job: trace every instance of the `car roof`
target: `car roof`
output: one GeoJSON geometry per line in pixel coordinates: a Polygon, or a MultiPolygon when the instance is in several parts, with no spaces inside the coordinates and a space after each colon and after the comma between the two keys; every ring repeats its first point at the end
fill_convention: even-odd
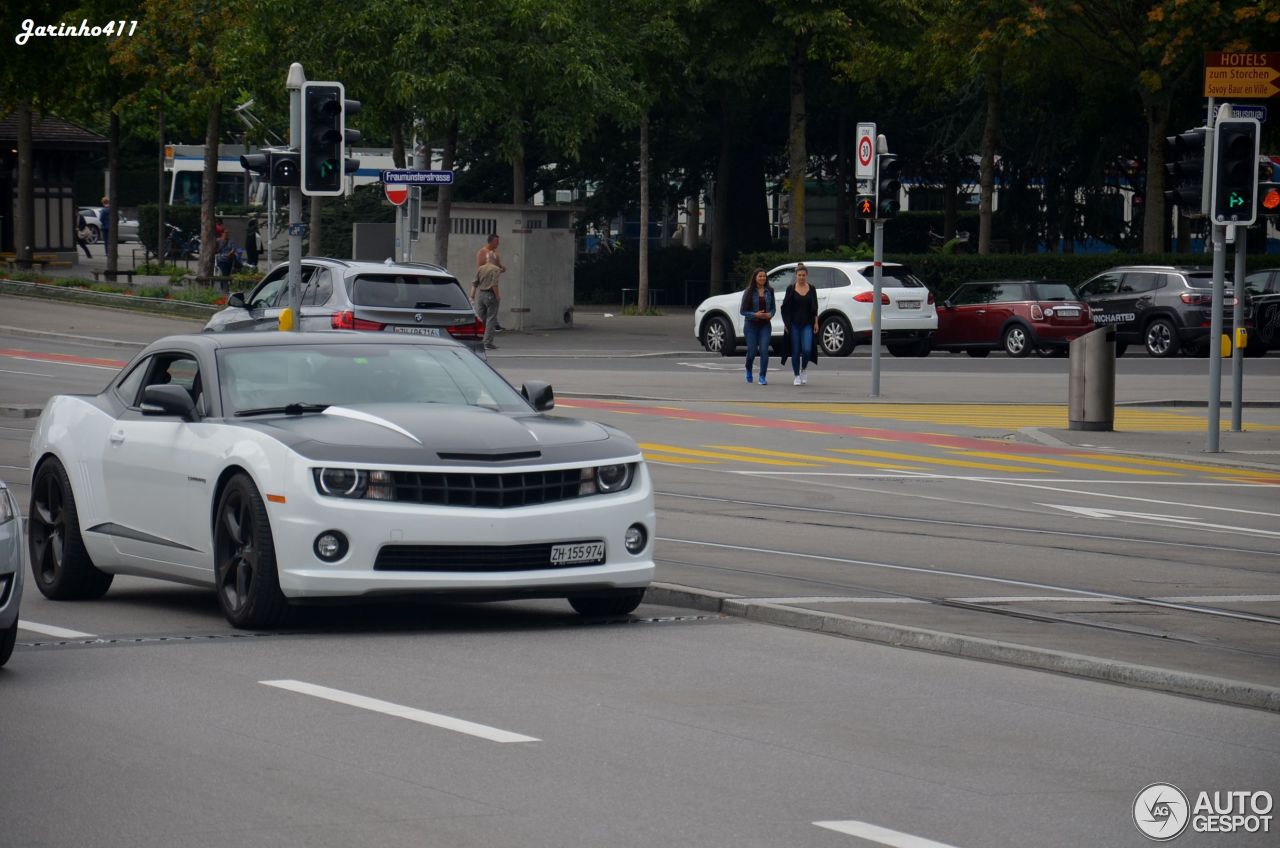
{"type": "Polygon", "coordinates": [[[302,261],[314,263],[322,263],[344,269],[349,273],[371,272],[384,273],[399,271],[425,272],[434,275],[444,275],[453,276],[446,268],[432,263],[418,262],[395,262],[364,260],[348,260],[331,257],[315,256],[303,256],[302,261]]]}
{"type": "Polygon", "coordinates": [[[1208,266],[1186,265],[1123,265],[1107,269],[1100,273],[1107,273],[1129,271],[1157,271],[1185,273],[1190,272],[1198,273],[1211,272],[1212,268],[1208,266]]]}
{"type": "Polygon", "coordinates": [[[459,344],[450,338],[434,337],[389,333],[381,334],[353,331],[305,332],[282,332],[256,333],[199,333],[172,335],[158,339],[150,344],[143,352],[180,346],[185,346],[210,352],[218,350],[260,347],[282,347],[294,345],[331,346],[369,344],[418,345],[451,347],[459,344]]]}
{"type": "MultiPolygon", "coordinates": [[[[873,266],[874,262],[870,260],[798,260],[775,266],[772,270],[777,270],[781,268],[791,267],[802,262],[808,267],[827,267],[853,270],[860,272],[873,266]]],[[[901,263],[883,262],[882,268],[903,267],[901,263]]]]}

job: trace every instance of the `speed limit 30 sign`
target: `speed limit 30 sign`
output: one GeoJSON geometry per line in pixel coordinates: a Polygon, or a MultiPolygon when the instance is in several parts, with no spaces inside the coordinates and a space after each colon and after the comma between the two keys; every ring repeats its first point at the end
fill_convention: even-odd
{"type": "Polygon", "coordinates": [[[855,178],[859,180],[870,180],[875,178],[876,123],[859,123],[857,128],[856,161],[855,178]]]}

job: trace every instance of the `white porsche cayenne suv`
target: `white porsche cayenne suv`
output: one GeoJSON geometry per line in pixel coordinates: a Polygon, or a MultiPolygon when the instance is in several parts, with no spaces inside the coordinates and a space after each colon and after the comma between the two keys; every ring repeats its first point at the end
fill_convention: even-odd
{"type": "MultiPolygon", "coordinates": [[[[858,344],[869,344],[872,335],[873,263],[869,261],[815,261],[805,261],[809,282],[817,292],[819,304],[819,341],[821,353],[828,356],[848,356],[858,344]]],[[[886,262],[882,267],[882,338],[890,353],[899,356],[927,355],[929,337],[937,327],[937,315],[932,292],[904,265],[886,262]]],[[[694,312],[694,335],[706,350],[730,357],[744,337],[743,321],[739,307],[742,293],[740,289],[731,293],[713,296],[703,301],[694,312]]],[[[785,290],[795,279],[795,263],[786,263],[768,272],[768,281],[777,294],[779,311],[785,290]]],[[[781,314],[774,314],[770,343],[780,346],[783,333],[781,314]]]]}

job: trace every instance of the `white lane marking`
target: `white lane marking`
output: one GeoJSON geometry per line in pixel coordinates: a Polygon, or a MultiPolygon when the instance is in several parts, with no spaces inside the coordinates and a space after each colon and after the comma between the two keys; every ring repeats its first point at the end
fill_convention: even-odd
{"type": "Polygon", "coordinates": [[[0,373],[7,373],[19,375],[36,376],[47,378],[72,379],[69,375],[62,377],[58,375],[48,373],[20,371],[16,370],[0,369],[0,373]]]}
{"type": "Polygon", "coordinates": [[[40,624],[23,619],[19,619],[18,625],[19,629],[57,638],[74,639],[81,639],[96,638],[96,635],[58,627],[50,625],[40,624]]]}
{"type": "Polygon", "coordinates": [[[1154,521],[1159,521],[1169,524],[1177,524],[1197,530],[1209,530],[1213,532],[1255,536],[1280,536],[1275,530],[1260,530],[1254,527],[1239,527],[1229,524],[1211,524],[1198,518],[1189,518],[1179,515],[1162,515],[1152,512],[1126,512],[1122,510],[1091,506],[1069,506],[1065,504],[1055,504],[1037,503],[1036,506],[1046,507],[1102,520],[1117,520],[1132,524],[1149,524],[1154,521]]]}
{"type": "MultiPolygon", "coordinates": [[[[1062,479],[1054,478],[1057,483],[1078,484],[1220,488],[1275,488],[1277,484],[1262,482],[1244,482],[1234,481],[1212,482],[1136,480],[1124,479],[1062,479]]],[[[893,472],[894,476],[936,480],[970,482],[1027,483],[1044,481],[1044,477],[1028,478],[999,478],[964,475],[948,475],[902,470],[893,472]]],[[[826,472],[795,470],[759,470],[707,469],[733,474],[756,476],[848,477],[880,476],[845,472],[826,472]]],[[[920,459],[920,464],[928,464],[928,459],[920,459]]],[[[1122,497],[1115,495],[1099,495],[1107,497],[1122,497]]],[[[1271,472],[1259,472],[1260,476],[1271,472]]],[[[1271,513],[1257,513],[1265,516],[1271,513]]]]}
{"type": "MultiPolygon", "coordinates": [[[[1192,511],[1209,510],[1221,511],[1274,518],[1280,518],[1280,513],[1276,513],[1212,506],[1201,503],[1194,504],[1143,498],[1096,492],[1062,489],[1052,486],[1038,485],[992,478],[981,478],[978,482],[1010,485],[1078,495],[1086,497],[1101,497],[1184,508],[1192,511]]],[[[1271,487],[1274,484],[1257,484],[1271,487]]],[[[1234,484],[1222,484],[1229,486],[1234,484]]]]}
{"type": "MultiPolygon", "coordinates": [[[[871,597],[815,596],[811,597],[764,597],[734,598],[734,602],[786,604],[917,604],[935,603],[931,600],[903,597],[871,597]]],[[[1070,596],[1046,596],[997,596],[955,597],[943,599],[950,602],[977,604],[1032,603],[1060,602],[1065,603],[1107,603],[1120,604],[1133,602],[1090,597],[1070,596]]],[[[1185,596],[1159,596],[1151,599],[1162,602],[1207,604],[1224,603],[1280,603],[1280,595],[1270,594],[1252,595],[1207,595],[1185,596]]]]}
{"type": "Polygon", "coordinates": [[[425,711],[322,686],[294,680],[263,680],[261,684],[340,703],[453,731],[501,743],[526,742],[539,742],[539,739],[431,712],[425,711]]]}
{"type": "Polygon", "coordinates": [[[851,820],[847,821],[824,821],[812,822],[816,826],[895,848],[955,848],[953,846],[860,821],[851,820]]]}
{"type": "Polygon", "coordinates": [[[1090,598],[1141,604],[1190,612],[1210,612],[1221,617],[1275,624],[1275,617],[1220,610],[1208,610],[1195,606],[1142,597],[1095,591],[1015,579],[938,569],[799,552],[667,537],[656,537],[658,541],[718,549],[796,558],[848,565],[859,565],[888,570],[929,575],[935,577],[953,577],[976,581],[1052,591],[1057,591],[1090,598]]]}

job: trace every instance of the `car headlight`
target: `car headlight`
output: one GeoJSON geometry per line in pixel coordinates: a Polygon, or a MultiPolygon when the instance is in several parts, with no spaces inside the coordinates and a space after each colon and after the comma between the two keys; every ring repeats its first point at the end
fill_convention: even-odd
{"type": "Polygon", "coordinates": [[[394,500],[395,494],[392,473],[387,471],[368,471],[357,469],[334,467],[312,469],[317,489],[323,495],[355,499],[394,500]]]}
{"type": "Polygon", "coordinates": [[[3,524],[15,518],[15,512],[8,494],[6,490],[0,490],[0,524],[3,524]]]}
{"type": "Polygon", "coordinates": [[[634,476],[634,464],[621,463],[583,469],[580,483],[579,495],[587,495],[618,492],[626,489],[630,486],[634,476]]]}

